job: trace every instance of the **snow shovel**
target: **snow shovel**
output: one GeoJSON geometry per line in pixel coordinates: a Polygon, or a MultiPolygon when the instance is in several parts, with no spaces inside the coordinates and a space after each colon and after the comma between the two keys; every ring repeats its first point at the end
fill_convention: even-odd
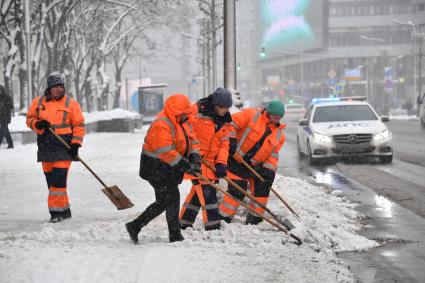
{"type": "MultiPolygon", "coordinates": [[[[103,186],[102,192],[106,195],[117,208],[119,210],[121,210],[133,207],[134,205],[116,185],[109,187],[105,184],[83,160],[77,155],[76,157],[92,174],[103,186]]],[[[51,128],[49,128],[49,130],[56,138],[62,142],[67,149],[70,149],[70,146],[51,128]]]]}
{"type": "MultiPolygon", "coordinates": [[[[236,154],[235,153],[234,158],[238,161],[239,161],[249,170],[262,182],[264,182],[265,181],[263,177],[250,166],[243,158],[236,154]]],[[[270,189],[275,195],[290,211],[300,222],[301,220],[301,218],[292,208],[283,198],[273,187],[270,187],[270,189]]]]}
{"type": "MultiPolygon", "coordinates": [[[[229,178],[228,177],[224,177],[224,178],[228,183],[245,196],[249,198],[254,203],[262,208],[280,224],[282,225],[289,231],[295,227],[288,219],[284,219],[283,221],[280,220],[277,215],[273,213],[270,209],[263,204],[256,201],[252,195],[247,192],[237,184],[229,178]]],[[[214,166],[210,163],[207,160],[203,159],[203,163],[214,172],[216,171],[214,166]]]]}
{"type": "Polygon", "coordinates": [[[258,213],[244,202],[234,197],[225,191],[225,189],[214,183],[202,175],[196,173],[195,176],[199,178],[213,187],[217,190],[226,195],[230,197],[236,201],[241,205],[247,209],[252,213],[256,215],[275,227],[280,231],[288,235],[292,238],[296,240],[296,245],[299,246],[303,243],[302,242],[300,238],[296,236],[291,233],[288,233],[288,230],[284,227],[275,222],[268,218],[258,213]]]}

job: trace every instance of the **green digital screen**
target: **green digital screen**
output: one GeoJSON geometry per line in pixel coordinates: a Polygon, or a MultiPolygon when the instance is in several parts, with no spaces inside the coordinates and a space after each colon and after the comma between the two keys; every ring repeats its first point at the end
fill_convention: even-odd
{"type": "Polygon", "coordinates": [[[326,26],[324,23],[324,4],[325,0],[261,0],[260,19],[261,32],[260,37],[261,46],[270,51],[274,50],[282,52],[290,52],[305,51],[319,48],[323,46],[323,36],[326,26]]]}

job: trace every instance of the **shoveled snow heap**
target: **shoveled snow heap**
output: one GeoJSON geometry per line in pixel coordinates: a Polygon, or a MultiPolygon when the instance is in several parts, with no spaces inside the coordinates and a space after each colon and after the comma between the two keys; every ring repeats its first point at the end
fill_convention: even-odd
{"type": "MultiPolygon", "coordinates": [[[[355,234],[360,229],[359,214],[354,210],[355,205],[349,202],[337,192],[332,193],[321,187],[316,187],[300,179],[277,176],[274,186],[302,217],[303,223],[297,222],[275,197],[271,196],[269,206],[279,216],[288,218],[298,227],[291,231],[305,242],[302,246],[296,246],[291,239],[264,222],[257,226],[243,225],[244,215],[242,208],[231,225],[223,223],[222,230],[205,232],[199,217],[194,228],[182,231],[186,241],[170,244],[164,215],[160,216],[143,229],[139,236],[140,244],[136,246],[131,243],[124,227],[125,222],[133,219],[154,200],[153,190],[148,183],[138,177],[139,155],[145,132],[132,134],[91,134],[87,136],[80,154],[109,185],[117,184],[135,204],[134,208],[119,212],[100,191],[100,185],[79,163],[72,164],[68,186],[73,218],[57,224],[50,224],[46,205],[47,191],[41,166],[35,162],[36,145],[17,146],[14,150],[0,150],[0,282],[230,282],[351,282],[356,281],[347,265],[336,257],[336,252],[362,250],[377,246],[377,243],[355,234]]],[[[185,181],[180,187],[182,203],[190,188],[190,183],[185,181]]]]}

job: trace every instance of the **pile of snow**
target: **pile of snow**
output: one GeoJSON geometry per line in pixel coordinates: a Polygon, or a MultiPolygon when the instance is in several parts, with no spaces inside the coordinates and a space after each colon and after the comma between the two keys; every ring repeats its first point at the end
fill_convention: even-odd
{"type": "MultiPolygon", "coordinates": [[[[140,117],[140,114],[126,110],[118,108],[119,109],[115,109],[106,111],[96,111],[88,113],[84,113],[85,123],[90,123],[99,121],[103,120],[122,119],[136,119],[140,117]]],[[[9,127],[10,132],[14,132],[31,131],[26,124],[26,116],[18,115],[12,117],[9,127]]]]}
{"type": "MultiPolygon", "coordinates": [[[[35,163],[36,145],[17,146],[13,151],[2,151],[0,155],[0,186],[2,190],[0,197],[0,282],[219,282],[354,282],[355,278],[345,263],[336,256],[337,251],[356,251],[377,247],[377,243],[355,234],[361,227],[359,223],[360,216],[355,210],[355,204],[351,203],[337,191],[331,192],[296,178],[277,176],[274,186],[300,215],[303,222],[297,222],[274,196],[270,197],[269,207],[281,218],[288,218],[298,227],[292,231],[304,241],[303,245],[295,246],[294,241],[265,222],[257,226],[243,225],[245,211],[241,209],[231,225],[224,223],[221,231],[204,231],[199,214],[194,228],[182,231],[186,241],[170,244],[164,214],[157,218],[142,230],[139,236],[140,244],[136,246],[131,243],[124,227],[125,223],[133,219],[154,200],[154,193],[149,184],[138,177],[139,158],[144,133],[124,134],[97,133],[86,136],[80,155],[109,185],[117,184],[136,205],[130,209],[118,211],[100,191],[100,185],[79,163],[73,163],[68,184],[73,218],[57,224],[48,223],[49,218],[46,205],[47,191],[41,167],[35,163]],[[4,160],[14,160],[13,166],[9,166],[4,160]]],[[[190,183],[186,181],[180,186],[182,204],[190,188],[190,183]]]]}

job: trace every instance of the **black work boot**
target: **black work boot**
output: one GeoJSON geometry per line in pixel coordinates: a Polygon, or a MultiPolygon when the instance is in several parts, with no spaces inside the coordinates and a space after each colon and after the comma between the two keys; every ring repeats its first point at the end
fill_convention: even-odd
{"type": "Polygon", "coordinates": [[[71,218],[72,216],[71,211],[69,208],[67,209],[63,212],[63,218],[66,219],[71,218]]]}
{"type": "Polygon", "coordinates": [[[57,216],[51,216],[50,222],[53,223],[55,223],[63,221],[64,218],[61,216],[55,215],[57,216]]]}
{"type": "Polygon", "coordinates": [[[255,216],[251,214],[248,214],[246,218],[246,224],[249,225],[256,225],[263,221],[264,220],[260,217],[255,216]]]}
{"type": "Polygon", "coordinates": [[[216,224],[205,226],[205,231],[218,230],[222,229],[221,228],[221,224],[219,223],[216,224]]]}
{"type": "Polygon", "coordinates": [[[184,224],[180,223],[180,227],[183,231],[184,230],[190,227],[191,228],[193,228],[193,224],[184,224]]]}
{"type": "Polygon", "coordinates": [[[63,213],[61,212],[54,211],[50,211],[51,216],[50,221],[51,223],[55,223],[63,221],[64,217],[63,218],[63,213]]]}
{"type": "Polygon", "coordinates": [[[220,213],[219,217],[221,221],[222,220],[226,222],[227,223],[231,223],[232,219],[233,218],[222,216],[220,213]]]}
{"type": "Polygon", "coordinates": [[[179,241],[183,241],[184,239],[184,237],[182,235],[180,230],[169,230],[169,241],[170,243],[179,241]]]}
{"type": "Polygon", "coordinates": [[[133,222],[132,221],[125,224],[126,229],[130,237],[134,244],[137,244],[138,242],[138,235],[141,229],[140,227],[136,227],[138,226],[133,222]]]}

